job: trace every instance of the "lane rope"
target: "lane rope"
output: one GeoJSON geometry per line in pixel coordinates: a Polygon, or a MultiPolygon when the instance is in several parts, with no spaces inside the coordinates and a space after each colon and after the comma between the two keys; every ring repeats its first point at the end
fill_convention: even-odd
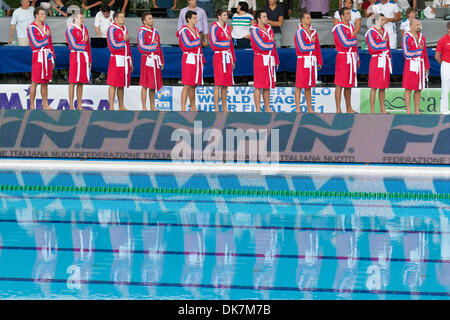
{"type": "Polygon", "coordinates": [[[225,195],[256,196],[279,196],[302,197],[341,198],[364,199],[395,199],[418,200],[450,200],[450,193],[429,193],[407,192],[361,192],[339,191],[323,191],[311,190],[307,191],[301,190],[261,190],[239,189],[221,189],[199,188],[165,188],[143,187],[92,186],[54,186],[32,185],[0,185],[0,191],[39,192],[66,192],[89,193],[135,194],[174,194],[197,195],[212,195],[210,196],[225,195]]]}

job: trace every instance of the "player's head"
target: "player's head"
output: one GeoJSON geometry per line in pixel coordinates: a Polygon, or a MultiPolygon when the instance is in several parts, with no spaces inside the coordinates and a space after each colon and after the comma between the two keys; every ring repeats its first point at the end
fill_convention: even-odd
{"type": "Polygon", "coordinates": [[[110,14],[110,8],[108,4],[107,3],[103,3],[101,6],[101,11],[102,13],[105,18],[109,18],[110,14]]]}
{"type": "Polygon", "coordinates": [[[30,4],[30,1],[28,0],[21,0],[20,3],[21,3],[21,7],[24,9],[25,9],[29,8],[30,4]]]}
{"type": "Polygon", "coordinates": [[[196,25],[198,20],[198,17],[196,12],[191,10],[188,10],[185,15],[185,18],[187,23],[192,25],[196,25]]]}
{"type": "Polygon", "coordinates": [[[195,8],[197,5],[197,0],[188,0],[188,4],[195,8]]]}
{"type": "Polygon", "coordinates": [[[276,0],[267,0],[268,4],[271,5],[276,3],[278,1],[276,0]]]}
{"type": "Polygon", "coordinates": [[[343,7],[345,7],[351,9],[353,8],[353,0],[344,0],[343,7]]]}
{"type": "Polygon", "coordinates": [[[78,25],[79,26],[83,25],[84,23],[84,18],[85,18],[83,13],[81,12],[79,12],[75,14],[73,19],[74,23],[78,25]]]}
{"type": "Polygon", "coordinates": [[[146,12],[142,14],[141,19],[142,23],[146,26],[148,27],[152,27],[154,23],[153,17],[151,13],[150,12],[146,12]]]}
{"type": "Polygon", "coordinates": [[[374,16],[375,25],[378,27],[383,27],[385,25],[386,21],[386,17],[381,13],[376,13],[374,16]]]}
{"type": "Polygon", "coordinates": [[[113,18],[114,22],[120,26],[124,24],[125,22],[125,14],[119,11],[115,12],[114,11],[113,18]]]}
{"type": "Polygon", "coordinates": [[[257,10],[255,13],[255,21],[257,21],[259,23],[265,24],[264,25],[268,23],[267,13],[266,12],[261,10],[257,10]]]}
{"type": "Polygon", "coordinates": [[[34,14],[33,12],[34,17],[37,21],[44,22],[46,15],[45,10],[41,7],[36,7],[34,10],[34,14]]]}
{"type": "Polygon", "coordinates": [[[347,23],[350,22],[351,18],[351,11],[350,9],[346,7],[342,7],[339,11],[339,15],[340,15],[342,21],[347,23]]]}
{"type": "Polygon", "coordinates": [[[228,17],[228,15],[227,11],[222,8],[218,8],[215,12],[216,18],[220,21],[224,22],[227,21],[228,17]]]}
{"type": "Polygon", "coordinates": [[[407,8],[405,13],[407,18],[410,20],[414,19],[416,14],[416,10],[414,8],[410,7],[408,8],[407,8]]]}
{"type": "Polygon", "coordinates": [[[310,26],[311,24],[311,17],[309,13],[305,12],[301,12],[299,16],[300,22],[303,24],[307,26],[310,26]]]}
{"type": "Polygon", "coordinates": [[[249,7],[248,3],[244,1],[241,1],[238,3],[237,12],[242,11],[247,13],[249,11],[249,7]]]}
{"type": "Polygon", "coordinates": [[[415,19],[411,20],[410,24],[410,28],[412,32],[419,32],[421,28],[421,25],[419,20],[415,19]]]}
{"type": "Polygon", "coordinates": [[[450,32],[450,22],[448,22],[447,25],[447,30],[449,34],[450,32]]]}

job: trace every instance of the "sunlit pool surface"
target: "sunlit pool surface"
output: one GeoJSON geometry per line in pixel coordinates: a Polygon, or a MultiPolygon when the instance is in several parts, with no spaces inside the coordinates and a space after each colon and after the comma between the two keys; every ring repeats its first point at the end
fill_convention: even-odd
{"type": "MultiPolygon", "coordinates": [[[[446,201],[385,200],[289,197],[183,195],[179,194],[121,194],[54,192],[26,192],[9,191],[0,193],[0,299],[297,299],[450,299],[450,203],[446,201]]],[[[0,171],[1,184],[23,185],[106,186],[261,189],[266,190],[307,190],[447,193],[450,189],[450,180],[446,178],[297,175],[141,173],[0,171]]]]}

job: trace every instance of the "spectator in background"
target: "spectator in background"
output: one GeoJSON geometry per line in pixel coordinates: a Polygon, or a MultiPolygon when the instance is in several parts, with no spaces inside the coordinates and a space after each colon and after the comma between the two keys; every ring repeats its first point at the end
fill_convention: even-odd
{"type": "Polygon", "coordinates": [[[197,0],[197,6],[205,10],[207,17],[211,17],[211,18],[215,16],[214,9],[214,0],[197,0]]]}
{"type": "Polygon", "coordinates": [[[153,6],[155,8],[163,8],[167,9],[167,17],[170,18],[175,18],[176,16],[174,12],[172,11],[176,9],[177,4],[177,0],[152,0],[153,6]]]}
{"type": "Polygon", "coordinates": [[[395,22],[401,20],[401,16],[402,14],[395,2],[391,2],[388,0],[381,0],[373,5],[373,13],[381,13],[387,18],[386,23],[384,27],[389,35],[389,41],[391,49],[396,49],[397,45],[397,36],[396,31],[397,33],[396,27],[397,29],[395,22]]]}
{"type": "Polygon", "coordinates": [[[30,6],[30,0],[21,0],[21,7],[14,10],[11,20],[10,25],[9,44],[12,44],[14,30],[17,29],[17,36],[18,42],[17,40],[19,46],[28,46],[29,42],[27,32],[27,26],[34,21],[34,8],[30,6]]]}
{"type": "Polygon", "coordinates": [[[59,17],[63,17],[61,16],[67,17],[67,7],[63,4],[62,0],[54,0],[55,2],[52,7],[55,11],[55,12],[54,16],[59,17]]]}
{"type": "Polygon", "coordinates": [[[4,0],[0,0],[0,8],[4,9],[5,11],[5,16],[10,16],[11,14],[11,8],[4,0]]]}
{"type": "Polygon", "coordinates": [[[410,7],[410,4],[408,0],[395,0],[397,1],[393,1],[397,3],[397,5],[401,12],[404,10],[405,10],[410,7]]]}
{"type": "Polygon", "coordinates": [[[284,14],[284,19],[289,19],[291,14],[292,14],[293,4],[293,0],[279,0],[279,2],[283,8],[284,14]]]}
{"type": "Polygon", "coordinates": [[[82,9],[86,10],[90,10],[91,14],[91,17],[95,17],[100,10],[101,10],[102,2],[101,0],[82,0],[81,7],[82,9]]]}
{"type": "Polygon", "coordinates": [[[113,17],[114,13],[106,3],[103,3],[101,7],[101,11],[96,14],[94,22],[95,31],[98,37],[105,38],[107,37],[107,31],[110,26],[114,23],[113,17]]]}
{"type": "Polygon", "coordinates": [[[363,3],[364,17],[366,18],[371,17],[369,16],[373,15],[373,6],[376,2],[376,0],[368,0],[370,1],[366,1],[363,3]]]}
{"type": "Polygon", "coordinates": [[[450,5],[450,0],[433,0],[432,8],[432,12],[434,15],[435,11],[434,8],[438,8],[449,7],[450,5]]]}
{"type": "Polygon", "coordinates": [[[237,13],[234,14],[232,18],[232,31],[231,33],[233,40],[234,47],[239,49],[244,48],[251,48],[250,37],[251,37],[250,30],[251,25],[253,20],[253,16],[248,13],[249,9],[248,3],[244,1],[240,1],[237,7],[237,13]]]}
{"type": "Polygon", "coordinates": [[[281,27],[283,23],[284,19],[284,11],[282,6],[278,4],[276,0],[268,0],[268,4],[262,8],[262,11],[266,12],[268,20],[268,23],[271,27],[274,33],[276,47],[281,47],[282,42],[282,38],[281,27]]]}
{"type": "Polygon", "coordinates": [[[250,12],[251,10],[253,15],[257,7],[256,0],[229,0],[228,7],[228,9],[227,10],[229,15],[234,14],[238,12],[237,9],[239,5],[239,3],[244,2],[246,2],[248,8],[246,12],[250,12]]]}
{"type": "MultiPolygon", "coordinates": [[[[352,9],[354,0],[345,0],[344,2],[344,6],[342,6],[351,10],[351,17],[350,24],[352,24],[355,28],[354,35],[357,35],[361,29],[361,25],[362,21],[361,15],[359,11],[352,9]]],[[[341,22],[341,17],[339,11],[336,11],[334,17],[334,25],[339,24],[337,23],[341,22]]]]}
{"type": "Polygon", "coordinates": [[[307,13],[316,12],[321,12],[323,16],[325,16],[329,14],[330,4],[331,0],[302,0],[302,4],[304,1],[307,13]]]}
{"type": "MultiPolygon", "coordinates": [[[[363,0],[354,0],[351,8],[350,9],[356,10],[358,11],[362,9],[363,5],[363,0]]],[[[341,0],[340,3],[341,3],[340,8],[345,6],[345,0],[341,0]]]]}
{"type": "Polygon", "coordinates": [[[410,31],[410,22],[415,19],[416,14],[416,10],[413,8],[411,7],[406,10],[406,19],[401,22],[400,28],[402,37],[403,39],[404,34],[410,31]]]}
{"type": "Polygon", "coordinates": [[[120,12],[124,14],[126,16],[128,16],[130,0],[112,0],[109,4],[112,10],[113,10],[116,12],[120,12]]]}
{"type": "Polygon", "coordinates": [[[425,0],[413,0],[411,1],[410,2],[410,6],[411,4],[413,8],[417,10],[421,10],[425,9],[425,0]]]}
{"type": "Polygon", "coordinates": [[[178,30],[180,30],[182,26],[186,25],[187,23],[185,16],[188,11],[192,11],[196,12],[198,21],[196,27],[199,31],[201,35],[202,41],[202,47],[206,47],[208,42],[207,41],[209,29],[208,25],[207,16],[205,10],[197,6],[197,0],[188,0],[188,6],[184,8],[180,11],[178,22],[178,30]]]}

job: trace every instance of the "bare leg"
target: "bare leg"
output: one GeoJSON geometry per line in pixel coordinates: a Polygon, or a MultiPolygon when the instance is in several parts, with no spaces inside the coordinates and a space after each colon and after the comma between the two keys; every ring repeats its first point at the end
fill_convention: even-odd
{"type": "Polygon", "coordinates": [[[117,90],[117,94],[119,105],[119,110],[127,110],[124,105],[124,87],[118,87],[117,90]]]}
{"type": "Polygon", "coordinates": [[[215,111],[217,112],[221,111],[219,109],[219,92],[221,88],[221,87],[216,85],[214,88],[214,99],[215,111]]]}
{"type": "Polygon", "coordinates": [[[110,110],[114,110],[114,103],[115,99],[116,87],[113,86],[109,86],[108,96],[109,100],[110,110]]]}
{"type": "Polygon", "coordinates": [[[341,102],[342,88],[341,86],[336,85],[335,94],[336,112],[337,113],[342,113],[340,105],[341,102]]]}
{"type": "Polygon", "coordinates": [[[36,94],[37,84],[36,82],[32,82],[30,86],[30,109],[35,109],[35,102],[36,94]]]}
{"type": "Polygon", "coordinates": [[[419,109],[421,97],[421,90],[417,90],[415,91],[414,92],[414,100],[415,114],[419,114],[421,113],[419,109]]]}
{"type": "Polygon", "coordinates": [[[224,86],[222,86],[221,89],[222,108],[222,111],[225,112],[229,112],[227,106],[227,97],[228,87],[224,86]]]}
{"type": "Polygon", "coordinates": [[[69,92],[69,108],[70,110],[74,110],[74,94],[75,84],[73,83],[69,83],[68,94],[69,92]]]}
{"type": "Polygon", "coordinates": [[[147,109],[146,104],[147,88],[143,87],[141,87],[141,97],[142,107],[145,112],[147,109]]]}
{"type": "Polygon", "coordinates": [[[304,92],[306,100],[307,106],[307,112],[310,113],[315,113],[315,112],[312,108],[312,98],[311,89],[309,88],[304,90],[306,91],[304,92]]]}
{"type": "MultiPolygon", "coordinates": [[[[377,89],[375,88],[371,88],[370,93],[370,111],[373,115],[375,112],[375,107],[374,109],[376,93],[377,89]]],[[[381,93],[381,89],[380,92],[378,93],[381,93]]]]}
{"type": "Polygon", "coordinates": [[[344,88],[344,96],[346,104],[346,113],[355,113],[351,106],[351,88],[344,88]]]}
{"type": "Polygon", "coordinates": [[[294,92],[295,104],[296,108],[296,112],[299,113],[301,112],[300,107],[301,90],[301,88],[296,87],[294,92]]]}
{"type": "Polygon", "coordinates": [[[411,114],[410,108],[410,104],[411,90],[407,89],[405,89],[404,97],[405,99],[405,103],[407,114],[411,114]]]}
{"type": "Polygon", "coordinates": [[[42,85],[41,83],[41,93],[43,104],[43,109],[47,110],[51,110],[48,103],[48,85],[47,83],[43,83],[42,85]]]}
{"type": "Polygon", "coordinates": [[[386,114],[387,113],[385,107],[385,89],[379,89],[379,99],[380,107],[380,111],[382,114],[386,114]]]}
{"type": "Polygon", "coordinates": [[[263,89],[263,93],[264,107],[265,112],[272,112],[271,108],[270,107],[270,89],[263,89]]]}
{"type": "Polygon", "coordinates": [[[150,110],[152,111],[156,111],[155,100],[155,90],[153,89],[149,89],[149,94],[150,106],[150,110]]]}
{"type": "Polygon", "coordinates": [[[195,95],[196,87],[194,86],[190,86],[189,89],[189,98],[191,111],[198,111],[198,109],[196,107],[195,95]]]}
{"type": "Polygon", "coordinates": [[[83,88],[83,84],[81,83],[80,82],[77,86],[77,110],[82,110],[82,100],[83,88]]]}
{"type": "Polygon", "coordinates": [[[254,93],[254,99],[256,112],[261,112],[260,104],[261,100],[261,89],[259,88],[255,88],[254,93]]]}
{"type": "Polygon", "coordinates": [[[181,94],[181,111],[186,111],[186,104],[189,90],[189,86],[185,85],[184,84],[181,94]]]}

